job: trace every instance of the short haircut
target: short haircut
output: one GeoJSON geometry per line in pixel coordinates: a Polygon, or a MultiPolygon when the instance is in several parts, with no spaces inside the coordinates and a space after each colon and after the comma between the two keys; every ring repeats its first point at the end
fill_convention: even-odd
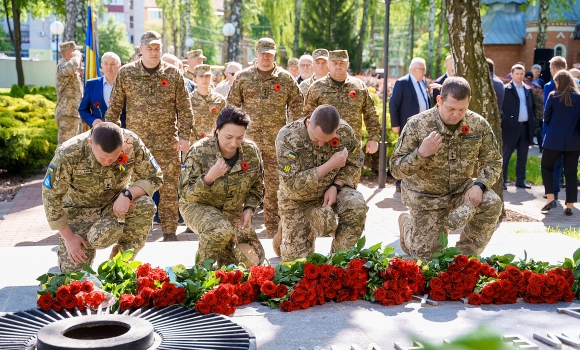
{"type": "Polygon", "coordinates": [[[313,127],[319,126],[324,134],[329,135],[335,133],[339,126],[340,120],[340,116],[338,110],[333,106],[325,104],[322,104],[315,109],[310,117],[310,121],[313,127]]]}
{"type": "Polygon", "coordinates": [[[314,61],[313,56],[312,56],[308,54],[305,54],[300,57],[299,62],[303,60],[301,59],[306,59],[312,62],[314,61]]]}
{"type": "Polygon", "coordinates": [[[118,65],[121,65],[121,60],[119,56],[116,53],[112,52],[107,52],[103,54],[101,60],[106,57],[111,57],[115,60],[118,65]]]}
{"type": "Polygon", "coordinates": [[[236,67],[239,69],[237,70],[242,70],[243,68],[241,64],[237,62],[229,62],[226,64],[226,68],[225,70],[226,72],[230,72],[229,69],[231,67],[236,67]]]}
{"type": "Polygon", "coordinates": [[[177,67],[178,69],[183,70],[183,64],[179,58],[172,54],[166,53],[162,55],[161,60],[165,62],[173,65],[177,67]]]}
{"type": "Polygon", "coordinates": [[[446,56],[445,60],[448,61],[449,60],[453,60],[453,56],[451,54],[447,56],[446,56]]]}
{"type": "Polygon", "coordinates": [[[409,71],[413,69],[414,69],[417,64],[421,63],[426,66],[426,60],[420,57],[414,57],[411,61],[409,67],[409,71]]]}
{"type": "Polygon", "coordinates": [[[489,58],[486,58],[486,60],[488,64],[490,73],[493,73],[494,71],[494,61],[489,58]]]}
{"type": "Polygon", "coordinates": [[[443,101],[445,101],[449,95],[450,96],[457,100],[463,100],[471,96],[471,91],[470,86],[468,82],[465,78],[459,77],[448,77],[443,84],[441,88],[441,96],[443,101]]]}
{"type": "MultiPolygon", "coordinates": [[[[240,108],[229,105],[222,109],[218,115],[216,122],[216,129],[221,130],[225,125],[229,124],[233,124],[245,127],[247,129],[251,122],[249,115],[240,108]]],[[[215,130],[214,135],[215,137],[215,130]]]]}
{"type": "Polygon", "coordinates": [[[512,73],[516,70],[523,70],[525,73],[525,69],[524,66],[518,63],[517,63],[511,67],[511,73],[512,73]]]}
{"type": "Polygon", "coordinates": [[[111,153],[117,150],[122,146],[123,142],[123,136],[122,129],[114,123],[108,122],[102,122],[93,127],[91,134],[92,142],[96,145],[100,146],[102,150],[106,153],[111,153]]]}
{"type": "Polygon", "coordinates": [[[568,68],[567,67],[566,59],[564,57],[560,56],[555,56],[549,61],[550,65],[550,68],[554,68],[559,70],[564,69],[568,68]]]}
{"type": "Polygon", "coordinates": [[[532,64],[531,70],[537,69],[542,70],[541,66],[538,64],[534,64],[533,66],[532,64]]]}

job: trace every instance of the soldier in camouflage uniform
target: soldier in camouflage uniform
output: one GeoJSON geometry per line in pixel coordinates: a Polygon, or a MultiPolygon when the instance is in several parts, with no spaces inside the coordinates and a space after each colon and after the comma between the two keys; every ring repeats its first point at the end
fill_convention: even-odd
{"type": "Polygon", "coordinates": [[[186,71],[184,72],[184,76],[188,79],[194,81],[195,76],[195,72],[194,71],[195,67],[203,63],[208,58],[203,55],[203,51],[201,49],[197,49],[188,52],[187,55],[188,66],[186,71]]]}
{"type": "Polygon", "coordinates": [[[248,132],[248,137],[255,142],[262,153],[265,171],[264,221],[268,237],[273,237],[277,232],[279,219],[277,193],[279,185],[278,170],[275,146],[275,140],[278,132],[287,122],[302,118],[303,99],[296,82],[290,74],[276,65],[274,61],[276,46],[273,40],[268,38],[261,38],[256,45],[256,51],[258,55],[258,62],[253,66],[238,72],[227,99],[227,103],[241,108],[250,115],[253,121],[252,127],[248,132]]]}
{"type": "Polygon", "coordinates": [[[134,53],[131,57],[127,63],[131,63],[139,60],[140,56],[141,58],[140,46],[135,46],[134,49],[134,53]]]}
{"type": "Polygon", "coordinates": [[[77,45],[73,40],[59,45],[62,58],[57,67],[56,78],[55,82],[57,96],[55,116],[58,126],[58,145],[78,134],[80,123],[80,117],[78,111],[84,91],[81,75],[79,71],[82,63],[82,54],[78,50],[83,48],[77,45]]]}
{"type": "Polygon", "coordinates": [[[58,263],[62,272],[77,272],[83,269],[83,264],[92,265],[97,250],[116,244],[111,255],[133,248],[137,253],[145,244],[155,211],[155,205],[150,197],[162,183],[162,174],[153,157],[140,139],[132,132],[107,122],[97,124],[92,130],[79,135],[64,143],[57,149],[43,182],[42,197],[47,220],[51,229],[59,231],[61,236],[58,252],[58,263]],[[120,226],[117,221],[124,217],[124,227],[120,226]],[[127,159],[122,168],[118,159],[127,159]]]}
{"type": "Polygon", "coordinates": [[[315,80],[324,77],[328,74],[329,69],[328,67],[329,51],[325,49],[317,49],[313,51],[312,55],[314,62],[313,66],[314,74],[310,78],[306,79],[300,83],[299,87],[303,95],[306,96],[309,88],[315,80]]]}
{"type": "Polygon", "coordinates": [[[484,118],[468,109],[471,91],[468,83],[464,78],[448,77],[442,86],[441,95],[437,97],[437,106],[410,118],[403,130],[390,160],[390,165],[393,176],[402,180],[402,200],[410,209],[410,214],[403,214],[399,217],[400,239],[403,250],[412,256],[428,260],[432,258],[434,253],[442,249],[439,240],[439,235],[466,225],[456,246],[466,254],[480,254],[493,235],[502,207],[502,200],[490,188],[498,179],[502,170],[502,158],[492,129],[484,118]],[[471,178],[477,168],[477,178],[471,178]]]}
{"type": "Polygon", "coordinates": [[[179,187],[181,213],[188,227],[199,234],[199,260],[200,264],[209,259],[217,260],[218,266],[242,263],[246,265],[259,264],[264,260],[264,250],[251,224],[254,211],[261,204],[263,193],[263,167],[258,148],[254,142],[244,140],[246,130],[250,122],[250,117],[240,109],[229,106],[220,112],[216,123],[217,127],[213,137],[207,137],[197,142],[190,148],[181,172],[179,187]]]}
{"type": "Polygon", "coordinates": [[[276,140],[276,147],[280,180],[280,189],[278,193],[281,222],[281,257],[284,262],[307,256],[313,253],[316,236],[333,235],[332,252],[342,249],[346,249],[357,242],[363,231],[368,208],[362,194],[354,189],[354,182],[362,166],[364,158],[360,141],[356,138],[353,130],[345,121],[341,120],[337,110],[333,106],[322,105],[315,110],[310,118],[303,119],[290,123],[281,129],[276,140]],[[339,216],[337,229],[335,212],[339,216]]]}
{"type": "Polygon", "coordinates": [[[193,123],[193,114],[183,76],[175,66],[161,61],[161,37],[156,31],[148,31],[141,36],[141,47],[142,57],[137,61],[122,67],[119,71],[110,98],[110,104],[105,116],[106,121],[118,123],[121,110],[126,104],[126,127],[139,135],[158,161],[164,175],[164,184],[160,190],[160,200],[158,212],[165,241],[177,241],[176,232],[178,221],[178,209],[177,186],[181,163],[179,151],[187,151],[193,123]]]}
{"type": "Polygon", "coordinates": [[[307,116],[311,114],[317,106],[324,104],[328,104],[333,106],[338,109],[341,118],[345,120],[354,130],[357,139],[362,140],[362,124],[363,118],[369,138],[366,149],[366,153],[375,153],[378,149],[378,142],[380,139],[380,125],[374,104],[365,84],[359,79],[354,77],[348,76],[349,59],[347,50],[337,50],[329,52],[329,75],[318,79],[311,85],[305,98],[304,111],[304,115],[307,116]]]}
{"type": "Polygon", "coordinates": [[[209,65],[202,64],[195,67],[195,81],[197,88],[190,94],[190,98],[195,120],[194,132],[191,136],[190,141],[192,144],[201,139],[211,136],[213,128],[215,124],[217,116],[225,106],[225,98],[220,94],[209,89],[212,74],[209,65]]]}
{"type": "Polygon", "coordinates": [[[293,77],[295,79],[299,77],[299,59],[294,57],[293,57],[289,59],[287,63],[287,70],[293,77]]]}

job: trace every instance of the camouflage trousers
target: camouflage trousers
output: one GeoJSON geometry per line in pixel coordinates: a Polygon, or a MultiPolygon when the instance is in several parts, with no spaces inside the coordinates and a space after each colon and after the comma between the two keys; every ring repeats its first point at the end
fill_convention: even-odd
{"type": "Polygon", "coordinates": [[[254,230],[251,226],[242,229],[233,224],[241,218],[241,212],[237,213],[225,212],[210,205],[198,203],[180,204],[180,211],[188,227],[198,234],[199,238],[199,248],[198,250],[200,265],[207,259],[212,259],[217,262],[218,266],[242,263],[247,266],[254,265],[242,252],[239,248],[239,245],[244,243],[249,245],[259,255],[259,263],[261,264],[265,257],[264,250],[254,230]]]}
{"type": "Polygon", "coordinates": [[[159,190],[159,196],[158,215],[161,222],[161,227],[163,234],[175,234],[177,229],[179,217],[178,216],[178,196],[177,191],[178,183],[181,167],[180,153],[173,149],[165,149],[161,150],[150,150],[163,173],[163,184],[159,190]]]}
{"type": "Polygon", "coordinates": [[[476,208],[470,203],[465,203],[464,198],[465,193],[470,187],[456,195],[452,200],[451,205],[447,208],[428,210],[410,208],[410,216],[403,225],[405,243],[411,256],[426,260],[432,259],[434,253],[440,251],[442,248],[439,242],[439,236],[443,231],[446,235],[451,230],[455,230],[465,225],[464,229],[456,246],[460,250],[465,254],[471,255],[480,254],[485,248],[495,231],[502,208],[503,203],[497,194],[490,189],[483,194],[483,202],[476,208]]]}
{"type": "Polygon", "coordinates": [[[263,203],[264,209],[264,223],[267,232],[267,236],[270,238],[274,237],[277,232],[278,225],[280,221],[280,217],[278,211],[278,201],[277,192],[279,188],[279,179],[277,158],[275,151],[270,152],[266,152],[261,148],[262,152],[262,156],[264,168],[264,183],[265,191],[263,203]]]}
{"type": "Polygon", "coordinates": [[[55,117],[58,128],[58,146],[64,142],[79,134],[79,127],[81,124],[80,122],[81,120],[78,115],[76,116],[60,115],[55,117]]]}
{"type": "MultiPolygon", "coordinates": [[[[143,248],[152,225],[152,220],[155,213],[155,204],[149,196],[141,196],[135,200],[134,205],[124,217],[124,224],[122,228],[113,213],[113,202],[103,209],[95,208],[66,208],[68,223],[73,233],[78,234],[87,242],[89,248],[83,250],[87,256],[86,262],[90,267],[93,263],[97,249],[104,249],[116,243],[120,252],[134,248],[135,254],[143,248]]],[[[58,251],[58,264],[61,272],[77,272],[83,269],[84,264],[74,262],[69,258],[64,239],[61,236],[58,251]]]]}
{"type": "Polygon", "coordinates": [[[335,252],[341,249],[346,249],[355,244],[361,236],[364,229],[368,207],[361,193],[349,187],[344,187],[338,192],[337,201],[333,207],[320,207],[323,201],[322,197],[314,201],[299,202],[290,200],[280,200],[279,204],[282,230],[281,257],[284,262],[306,257],[314,253],[315,249],[315,241],[317,237],[328,236],[333,236],[331,252],[335,252]],[[338,215],[338,226],[336,220],[336,215],[338,215]]]}

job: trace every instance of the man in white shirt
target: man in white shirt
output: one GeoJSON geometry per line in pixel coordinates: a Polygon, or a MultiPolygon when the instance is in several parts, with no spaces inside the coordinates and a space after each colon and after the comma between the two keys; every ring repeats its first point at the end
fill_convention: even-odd
{"type": "Polygon", "coordinates": [[[220,94],[224,97],[227,98],[229,92],[232,85],[234,81],[234,77],[236,72],[242,69],[242,65],[236,62],[230,62],[226,64],[225,73],[226,80],[224,80],[215,87],[214,91],[220,94]]]}

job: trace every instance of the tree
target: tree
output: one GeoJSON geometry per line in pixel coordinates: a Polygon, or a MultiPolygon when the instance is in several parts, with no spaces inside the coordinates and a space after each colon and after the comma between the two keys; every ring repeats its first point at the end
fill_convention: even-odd
{"type": "MultiPolygon", "coordinates": [[[[441,0],[441,7],[439,15],[439,27],[438,31],[437,52],[436,57],[438,58],[438,62],[442,59],[442,49],[443,43],[444,31],[446,12],[446,0],[441,0]]],[[[435,77],[441,76],[441,63],[436,65],[435,77]]]]}
{"type": "Polygon", "coordinates": [[[77,19],[80,13],[84,11],[84,4],[83,0],[66,0],[66,15],[65,26],[63,34],[63,42],[70,41],[77,41],[77,19]]]}
{"type": "Polygon", "coordinates": [[[120,57],[122,62],[128,61],[131,57],[134,51],[133,46],[128,42],[127,33],[125,25],[114,20],[113,17],[109,17],[105,23],[101,23],[98,27],[98,47],[100,55],[110,51],[116,53],[120,57]]]}
{"type": "Polygon", "coordinates": [[[293,55],[294,56],[298,55],[299,46],[300,32],[301,13],[302,9],[302,0],[295,0],[295,15],[294,34],[293,55]]]}
{"type": "MultiPolygon", "coordinates": [[[[295,0],[269,0],[263,2],[263,12],[270,24],[272,38],[276,43],[278,47],[284,47],[288,52],[293,46],[295,39],[293,37],[295,20],[293,22],[293,16],[295,12],[295,0]]],[[[293,55],[298,57],[298,51],[289,52],[287,56],[293,55]]]]}
{"type": "Polygon", "coordinates": [[[427,66],[427,70],[426,72],[428,76],[433,76],[433,72],[432,70],[434,63],[434,43],[435,21],[435,13],[436,11],[435,0],[429,0],[429,22],[430,20],[429,29],[429,42],[427,66]]]}
{"type": "Polygon", "coordinates": [[[219,23],[219,18],[215,15],[215,11],[212,0],[198,0],[193,3],[192,14],[192,21],[193,25],[191,31],[189,32],[191,36],[195,40],[194,47],[202,49],[209,62],[217,62],[219,53],[219,45],[223,38],[221,31],[221,26],[219,23]]]}
{"type": "Polygon", "coordinates": [[[548,0],[539,0],[538,24],[538,33],[537,37],[536,48],[545,48],[547,37],[548,15],[548,8],[549,10],[548,0]]]}
{"type": "Polygon", "coordinates": [[[10,52],[14,50],[14,47],[8,34],[4,30],[4,28],[0,26],[0,52],[10,52]]]}
{"type": "MultiPolygon", "coordinates": [[[[448,16],[447,14],[450,49],[455,65],[456,75],[466,78],[471,87],[472,96],[469,108],[473,111],[483,116],[490,124],[497,138],[499,150],[502,149],[501,131],[497,101],[483,47],[483,38],[479,5],[479,0],[447,0],[448,16]]],[[[497,182],[491,188],[503,199],[503,181],[501,175],[497,182]]]]}
{"type": "Polygon", "coordinates": [[[227,39],[227,61],[238,61],[239,55],[239,45],[242,38],[242,22],[241,18],[242,6],[242,0],[230,0],[225,4],[228,22],[234,26],[235,30],[234,34],[227,39]]]}
{"type": "Polygon", "coordinates": [[[363,48],[367,40],[367,34],[368,36],[367,29],[369,16],[369,12],[371,5],[369,0],[364,0],[363,7],[363,12],[362,21],[358,37],[358,41],[356,49],[354,72],[363,72],[363,48]]]}

